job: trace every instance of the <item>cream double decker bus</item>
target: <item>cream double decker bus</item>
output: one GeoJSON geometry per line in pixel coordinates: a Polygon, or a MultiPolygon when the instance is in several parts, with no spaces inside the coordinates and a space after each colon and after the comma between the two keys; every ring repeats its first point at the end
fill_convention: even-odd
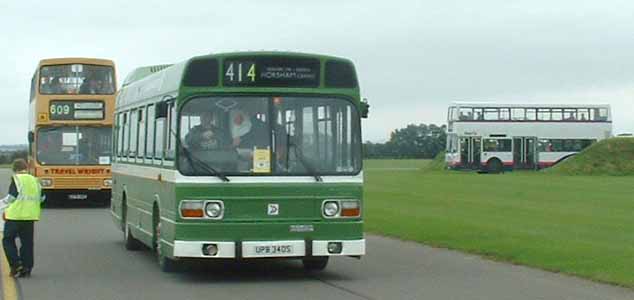
{"type": "Polygon", "coordinates": [[[612,124],[610,106],[601,104],[520,104],[455,102],[448,110],[448,127],[446,161],[450,169],[478,169],[496,173],[506,169],[536,169],[549,167],[577,153],[597,141],[612,136],[612,124]]]}
{"type": "Polygon", "coordinates": [[[62,201],[75,200],[108,203],[111,195],[111,174],[110,164],[113,116],[116,87],[115,70],[114,63],[110,60],[87,58],[60,58],[41,60],[32,78],[29,111],[29,130],[28,134],[29,148],[30,173],[40,179],[44,191],[49,201],[62,201]]]}

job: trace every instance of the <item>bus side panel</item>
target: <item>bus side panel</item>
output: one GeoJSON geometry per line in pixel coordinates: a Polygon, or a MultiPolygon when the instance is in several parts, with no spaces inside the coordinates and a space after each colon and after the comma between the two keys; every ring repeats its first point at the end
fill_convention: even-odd
{"type": "MultiPolygon", "coordinates": [[[[128,223],[132,224],[131,229],[135,238],[137,238],[149,247],[151,247],[153,242],[154,222],[153,215],[155,212],[155,204],[160,212],[161,216],[170,220],[175,219],[176,208],[174,184],[156,179],[147,178],[125,175],[115,173],[113,176],[115,180],[113,188],[113,206],[112,204],[113,217],[116,223],[123,225],[121,219],[123,206],[122,201],[125,193],[128,210],[126,217],[128,223]]],[[[170,238],[174,234],[169,222],[162,222],[161,233],[164,239],[170,238]]]]}

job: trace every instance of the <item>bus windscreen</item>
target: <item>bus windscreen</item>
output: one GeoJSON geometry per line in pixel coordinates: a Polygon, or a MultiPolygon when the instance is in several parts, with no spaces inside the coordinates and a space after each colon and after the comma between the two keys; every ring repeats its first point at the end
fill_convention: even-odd
{"type": "Polygon", "coordinates": [[[62,127],[43,127],[38,130],[37,139],[37,159],[40,164],[45,165],[109,165],[111,152],[111,137],[112,129],[108,127],[68,126],[62,127]]]}

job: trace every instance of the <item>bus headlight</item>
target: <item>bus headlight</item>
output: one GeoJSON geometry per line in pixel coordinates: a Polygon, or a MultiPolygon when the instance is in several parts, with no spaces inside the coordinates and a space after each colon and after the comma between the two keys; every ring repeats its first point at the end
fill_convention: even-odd
{"type": "Polygon", "coordinates": [[[207,202],[205,206],[205,211],[207,216],[214,219],[218,219],[222,218],[223,211],[223,207],[222,202],[212,201],[214,202],[207,202]]]}
{"type": "Polygon", "coordinates": [[[338,214],[339,210],[339,206],[337,202],[335,201],[328,201],[324,203],[323,208],[323,212],[324,216],[329,217],[334,217],[338,214]]]}
{"type": "Polygon", "coordinates": [[[103,181],[103,185],[106,186],[112,186],[112,179],[104,179],[103,181]]]}
{"type": "Polygon", "coordinates": [[[42,178],[41,180],[40,178],[40,183],[42,187],[48,187],[52,186],[53,182],[53,180],[49,178],[42,178]]]}

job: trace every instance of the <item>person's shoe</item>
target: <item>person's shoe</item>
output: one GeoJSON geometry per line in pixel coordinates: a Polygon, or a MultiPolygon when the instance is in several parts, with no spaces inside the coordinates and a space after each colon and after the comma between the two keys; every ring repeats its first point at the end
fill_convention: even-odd
{"type": "Polygon", "coordinates": [[[22,268],[17,275],[17,277],[24,278],[30,277],[31,275],[31,269],[22,268]]]}
{"type": "Polygon", "coordinates": [[[24,268],[20,265],[19,265],[15,267],[11,267],[10,274],[11,277],[19,277],[22,272],[24,272],[24,268]]]}

